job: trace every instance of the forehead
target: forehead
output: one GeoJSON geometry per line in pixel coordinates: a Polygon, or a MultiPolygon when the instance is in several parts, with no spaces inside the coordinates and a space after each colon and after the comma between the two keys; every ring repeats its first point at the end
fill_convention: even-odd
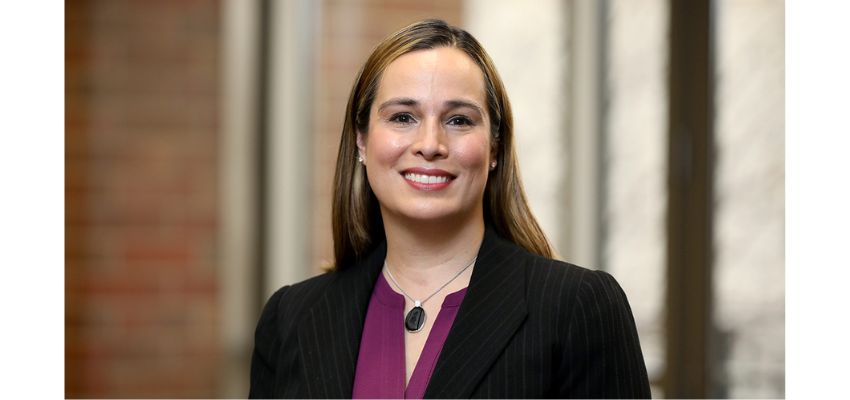
{"type": "Polygon", "coordinates": [[[389,64],[382,75],[376,98],[383,99],[400,96],[413,98],[422,101],[440,101],[455,98],[462,98],[477,101],[482,107],[485,103],[485,88],[483,74],[477,64],[465,53],[459,49],[448,47],[435,48],[437,49],[418,50],[401,56],[389,64]]]}

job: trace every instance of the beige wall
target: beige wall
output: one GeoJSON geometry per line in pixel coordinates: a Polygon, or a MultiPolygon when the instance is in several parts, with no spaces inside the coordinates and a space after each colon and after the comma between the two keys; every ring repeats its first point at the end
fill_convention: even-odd
{"type": "Polygon", "coordinates": [[[717,142],[715,260],[715,320],[722,335],[718,348],[725,353],[715,372],[715,380],[729,388],[729,397],[785,397],[785,226],[784,222],[785,206],[784,43],[784,2],[773,0],[722,0],[717,3],[717,67],[716,128],[717,142]]]}

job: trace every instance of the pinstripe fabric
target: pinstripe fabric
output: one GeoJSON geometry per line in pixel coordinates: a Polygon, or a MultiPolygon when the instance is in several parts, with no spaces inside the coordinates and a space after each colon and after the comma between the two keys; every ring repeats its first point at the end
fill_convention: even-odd
{"type": "MultiPolygon", "coordinates": [[[[521,398],[641,398],[650,396],[646,372],[631,310],[622,290],[611,275],[532,255],[487,229],[467,293],[446,341],[424,397],[458,398],[462,397],[521,398]]],[[[327,274],[278,290],[268,301],[257,326],[252,364],[250,398],[284,397],[351,398],[359,344],[369,298],[387,250],[382,243],[364,262],[342,271],[327,274]]]]}

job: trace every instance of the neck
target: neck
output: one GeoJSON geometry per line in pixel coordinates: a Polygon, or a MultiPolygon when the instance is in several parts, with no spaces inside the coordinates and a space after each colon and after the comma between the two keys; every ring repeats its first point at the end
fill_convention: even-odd
{"type": "MultiPolygon", "coordinates": [[[[476,217],[451,223],[444,221],[439,222],[419,223],[408,221],[396,221],[392,218],[384,218],[384,225],[387,241],[387,263],[398,280],[406,283],[406,287],[417,287],[423,290],[443,283],[468,264],[477,254],[483,239],[484,229],[483,214],[476,217]]],[[[468,271],[462,275],[468,276],[472,273],[468,271]]]]}

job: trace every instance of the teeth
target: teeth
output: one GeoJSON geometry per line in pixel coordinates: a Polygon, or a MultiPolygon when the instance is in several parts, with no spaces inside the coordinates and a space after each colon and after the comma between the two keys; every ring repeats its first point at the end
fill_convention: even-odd
{"type": "Polygon", "coordinates": [[[412,173],[408,173],[404,175],[405,179],[413,181],[418,183],[429,184],[443,183],[448,182],[449,178],[446,176],[434,176],[424,175],[412,173]]]}

